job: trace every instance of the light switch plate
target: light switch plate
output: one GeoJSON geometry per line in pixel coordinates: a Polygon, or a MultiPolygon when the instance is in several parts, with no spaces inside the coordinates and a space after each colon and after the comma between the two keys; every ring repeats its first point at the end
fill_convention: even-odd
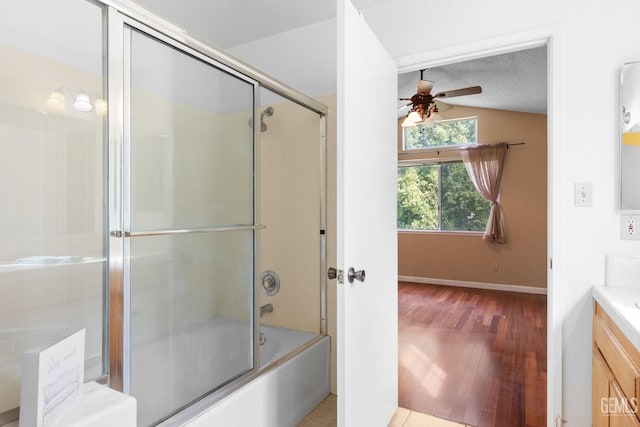
{"type": "Polygon", "coordinates": [[[593,204],[593,191],[591,182],[578,182],[574,184],[574,203],[576,207],[591,207],[593,204]]]}

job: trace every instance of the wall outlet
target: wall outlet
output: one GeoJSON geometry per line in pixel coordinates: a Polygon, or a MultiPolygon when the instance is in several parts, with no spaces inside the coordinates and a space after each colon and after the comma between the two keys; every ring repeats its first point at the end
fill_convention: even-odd
{"type": "Polygon", "coordinates": [[[621,215],[621,238],[625,240],[640,240],[640,215],[621,215]]]}
{"type": "Polygon", "coordinates": [[[491,271],[498,271],[498,264],[497,262],[493,262],[491,265],[491,271]]]}

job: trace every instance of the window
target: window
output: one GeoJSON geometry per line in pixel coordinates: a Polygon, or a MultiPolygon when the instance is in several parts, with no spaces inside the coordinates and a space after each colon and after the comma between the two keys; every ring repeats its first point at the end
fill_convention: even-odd
{"type": "Polygon", "coordinates": [[[477,192],[470,179],[464,165],[461,161],[424,165],[399,166],[398,175],[398,229],[409,230],[475,231],[482,232],[486,226],[490,209],[490,203],[477,192]]]}
{"type": "Polygon", "coordinates": [[[403,128],[403,151],[422,150],[436,147],[451,146],[462,146],[477,143],[477,118],[471,116],[471,118],[448,120],[442,121],[433,126],[419,126],[403,128]]]}
{"type": "Polygon", "coordinates": [[[403,145],[401,155],[409,155],[411,161],[405,161],[399,165],[398,178],[398,230],[464,231],[484,232],[490,210],[490,203],[476,191],[459,156],[444,161],[436,155],[437,148],[444,147],[452,148],[477,144],[477,117],[459,119],[443,120],[432,126],[420,126],[403,128],[403,145]],[[418,155],[421,150],[424,154],[418,155]]]}

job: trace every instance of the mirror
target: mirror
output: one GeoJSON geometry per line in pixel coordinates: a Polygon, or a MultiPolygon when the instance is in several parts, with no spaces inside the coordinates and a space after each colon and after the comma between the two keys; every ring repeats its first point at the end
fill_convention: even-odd
{"type": "Polygon", "coordinates": [[[624,63],[621,68],[621,89],[620,93],[621,109],[621,205],[622,212],[636,211],[640,212],[640,85],[640,62],[624,63]]]}

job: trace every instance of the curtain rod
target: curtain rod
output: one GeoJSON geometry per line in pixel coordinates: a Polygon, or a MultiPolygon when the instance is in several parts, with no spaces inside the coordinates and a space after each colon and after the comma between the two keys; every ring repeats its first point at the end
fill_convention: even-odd
{"type": "MultiPolygon", "coordinates": [[[[438,156],[441,152],[458,151],[461,151],[466,148],[462,148],[456,147],[457,148],[451,147],[453,148],[446,148],[438,150],[433,149],[431,150],[437,152],[438,156]]],[[[511,146],[525,145],[525,143],[524,142],[521,142],[517,143],[506,143],[507,149],[511,146]]],[[[480,144],[476,146],[488,145],[492,145],[490,144],[480,144]]]]}

